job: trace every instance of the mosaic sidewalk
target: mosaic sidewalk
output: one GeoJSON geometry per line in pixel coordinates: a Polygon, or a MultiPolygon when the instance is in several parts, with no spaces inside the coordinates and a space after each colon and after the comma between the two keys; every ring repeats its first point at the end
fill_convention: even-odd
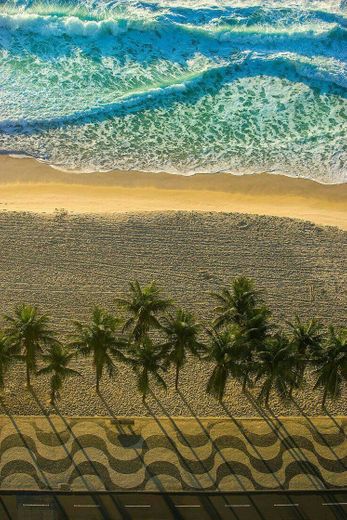
{"type": "Polygon", "coordinates": [[[167,491],[213,491],[338,488],[347,486],[347,417],[281,418],[270,423],[258,418],[241,419],[211,418],[155,418],[63,417],[53,415],[49,417],[0,416],[0,489],[140,490],[167,491]]]}

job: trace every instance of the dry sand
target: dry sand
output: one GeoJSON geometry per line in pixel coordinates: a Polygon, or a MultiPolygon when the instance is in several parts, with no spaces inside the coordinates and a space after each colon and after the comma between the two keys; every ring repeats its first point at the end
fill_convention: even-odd
{"type": "MultiPolygon", "coordinates": [[[[210,291],[217,289],[239,274],[251,275],[266,292],[266,299],[272,307],[276,319],[284,319],[298,313],[305,318],[316,316],[338,325],[345,323],[347,300],[345,289],[347,260],[346,233],[347,185],[325,186],[309,181],[269,175],[235,177],[227,174],[201,175],[182,177],[165,174],[130,173],[78,174],[60,172],[30,159],[0,157],[0,313],[8,311],[18,302],[38,303],[42,309],[53,315],[57,328],[65,334],[69,332],[72,319],[86,318],[94,303],[112,307],[115,296],[125,289],[128,281],[137,278],[144,283],[154,278],[179,303],[190,307],[203,318],[208,318],[212,306],[210,291]],[[316,224],[330,224],[338,227],[320,227],[311,223],[275,216],[310,220],[316,224]]],[[[150,399],[151,411],[158,414],[185,415],[224,415],[225,411],[206,395],[204,390],[210,367],[194,360],[182,371],[181,388],[189,403],[173,392],[173,374],[168,374],[169,391],[167,395],[159,394],[160,402],[150,399]]],[[[88,360],[80,360],[76,363],[83,371],[84,379],[70,382],[62,400],[61,409],[64,414],[77,415],[107,414],[107,408],[94,391],[94,376],[88,360]]],[[[133,375],[124,368],[114,384],[106,378],[102,386],[115,415],[147,415],[136,390],[133,375]]],[[[24,367],[18,364],[12,371],[5,399],[12,412],[20,414],[39,414],[40,410],[30,394],[24,391],[24,367]]],[[[254,408],[235,384],[229,384],[226,405],[237,415],[255,415],[254,408]]],[[[309,385],[298,398],[305,411],[313,415],[320,413],[319,398],[309,385]]],[[[275,399],[272,405],[276,413],[297,415],[299,409],[285,407],[275,399]]],[[[347,401],[344,395],[330,410],[336,414],[347,414],[347,401]]],[[[35,386],[42,397],[47,396],[47,383],[37,379],[35,386]]]]}
{"type": "MultiPolygon", "coordinates": [[[[193,309],[200,317],[208,317],[212,306],[210,292],[228,283],[235,275],[242,274],[254,277],[260,287],[266,289],[266,299],[273,309],[275,318],[283,320],[298,313],[304,318],[315,316],[338,325],[345,323],[347,304],[346,290],[347,233],[336,228],[319,227],[307,222],[282,218],[221,213],[170,212],[114,215],[109,217],[93,215],[38,215],[31,213],[0,212],[0,313],[11,310],[14,304],[23,301],[37,303],[52,315],[59,330],[69,333],[71,318],[86,318],[95,302],[113,308],[114,297],[126,288],[128,280],[139,279],[142,283],[154,279],[179,303],[193,309]]],[[[225,411],[204,393],[210,367],[193,359],[182,372],[181,389],[189,405],[173,391],[173,374],[168,374],[169,394],[159,393],[160,402],[151,398],[148,403],[152,412],[163,416],[167,411],[172,415],[225,415],[225,411]]],[[[84,379],[70,381],[63,395],[61,410],[66,415],[104,415],[108,413],[105,405],[94,391],[94,377],[89,360],[79,360],[77,364],[84,374],[84,379]]],[[[105,378],[102,386],[104,394],[115,415],[141,415],[147,413],[136,390],[134,379],[129,369],[123,368],[114,383],[105,378]]],[[[40,410],[31,396],[24,391],[24,367],[20,365],[13,368],[7,389],[6,401],[13,414],[40,414],[40,410]]],[[[228,389],[226,405],[235,415],[255,415],[255,409],[241,393],[238,385],[231,383],[228,389]]],[[[298,399],[305,411],[312,415],[320,414],[319,396],[309,383],[298,399]]],[[[347,400],[345,395],[329,409],[335,414],[347,415],[347,400]]],[[[298,408],[284,406],[275,399],[272,408],[278,414],[298,414],[298,408]]],[[[35,387],[42,399],[48,398],[47,384],[43,379],[35,381],[35,387]]]]}
{"type": "Polygon", "coordinates": [[[160,173],[118,172],[94,174],[76,174],[58,171],[31,159],[15,159],[4,156],[0,158],[0,209],[15,211],[30,211],[40,213],[51,213],[56,209],[64,208],[70,212],[79,213],[114,213],[175,210],[233,212],[290,217],[308,220],[321,225],[333,225],[347,230],[347,185],[322,185],[311,181],[267,174],[235,176],[226,173],[218,174],[200,174],[188,177],[160,173]]]}

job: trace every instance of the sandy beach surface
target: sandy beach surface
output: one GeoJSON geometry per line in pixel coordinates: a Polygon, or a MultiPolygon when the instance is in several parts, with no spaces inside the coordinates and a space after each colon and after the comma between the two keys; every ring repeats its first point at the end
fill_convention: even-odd
{"type": "Polygon", "coordinates": [[[308,180],[291,178],[272,174],[267,174],[236,176],[226,173],[214,174],[199,174],[188,177],[162,173],[124,172],[98,173],[80,173],[62,172],[31,159],[16,159],[3,155],[0,159],[0,209],[11,211],[29,211],[39,213],[49,213],[63,209],[76,213],[115,213],[153,211],[205,211],[234,212],[296,218],[310,221],[320,225],[333,225],[347,230],[347,185],[324,185],[308,180]]]}
{"type": "MultiPolygon", "coordinates": [[[[67,336],[71,330],[71,319],[86,319],[95,303],[114,309],[114,299],[127,288],[128,281],[137,278],[143,284],[155,278],[165,292],[182,305],[193,310],[201,319],[210,317],[212,305],[210,292],[229,283],[235,275],[243,274],[254,277],[259,287],[265,290],[265,298],[273,310],[275,318],[283,322],[297,313],[306,318],[317,316],[327,323],[342,325],[345,321],[347,306],[346,284],[347,280],[347,233],[337,228],[320,226],[294,219],[215,212],[155,212],[111,215],[44,214],[5,211],[0,213],[0,315],[13,309],[14,304],[24,301],[37,304],[51,315],[58,330],[67,336]]],[[[216,416],[225,415],[225,410],[204,392],[211,367],[194,359],[182,371],[180,387],[183,395],[174,393],[173,373],[167,373],[168,393],[156,392],[156,398],[149,398],[150,411],[156,414],[216,416]]],[[[79,359],[74,366],[83,372],[83,379],[70,380],[62,396],[61,412],[68,415],[108,415],[107,405],[94,391],[94,374],[89,360],[79,359]]],[[[129,368],[122,368],[114,382],[104,377],[102,392],[115,415],[145,415],[149,414],[137,392],[134,377],[129,368]]],[[[13,414],[40,414],[41,410],[32,396],[23,390],[25,382],[24,365],[17,365],[11,370],[4,400],[13,414]]],[[[256,409],[241,392],[238,384],[230,383],[225,401],[228,408],[236,415],[256,415],[256,409]]],[[[312,390],[311,381],[297,397],[300,407],[312,416],[321,414],[320,395],[312,390]]],[[[271,405],[276,414],[301,414],[296,406],[285,406],[275,398],[271,405]]],[[[48,399],[48,382],[37,378],[33,386],[43,402],[48,399]]],[[[329,410],[335,414],[347,414],[347,400],[345,395],[334,404],[329,404],[329,410]]]]}
{"type": "MultiPolygon", "coordinates": [[[[86,319],[95,303],[114,309],[114,298],[126,289],[128,281],[138,278],[142,284],[155,278],[167,294],[196,312],[202,319],[209,318],[212,306],[210,292],[228,284],[236,275],[245,274],[255,279],[273,310],[275,319],[284,320],[299,314],[304,318],[316,316],[328,323],[344,324],[347,310],[346,279],[347,252],[346,185],[325,186],[309,181],[265,174],[237,177],[228,174],[198,175],[190,177],[132,172],[81,174],[62,172],[30,159],[0,157],[0,314],[10,311],[17,302],[35,303],[52,315],[57,329],[67,337],[71,330],[71,319],[86,319]]],[[[204,392],[211,367],[193,359],[182,372],[181,383],[182,396],[173,392],[173,374],[167,374],[169,391],[149,400],[151,409],[156,414],[187,415],[224,415],[223,409],[204,392]]],[[[62,413],[72,415],[107,415],[107,406],[94,392],[94,376],[89,360],[76,361],[76,367],[82,370],[84,379],[70,381],[61,401],[62,413]]],[[[124,367],[113,383],[105,377],[102,387],[116,415],[139,415],[148,413],[137,393],[133,374],[124,367]]],[[[37,404],[29,392],[24,392],[24,366],[18,365],[12,369],[4,400],[15,414],[41,414],[37,404]]],[[[253,415],[257,412],[235,383],[230,383],[225,403],[239,415],[253,415]]],[[[312,391],[312,383],[298,397],[299,406],[313,416],[321,413],[318,394],[312,391]]],[[[296,406],[286,406],[274,399],[273,410],[281,414],[299,414],[296,406]]],[[[335,414],[347,414],[346,395],[329,408],[335,414]]],[[[36,379],[35,387],[43,399],[48,398],[46,380],[36,379]]]]}

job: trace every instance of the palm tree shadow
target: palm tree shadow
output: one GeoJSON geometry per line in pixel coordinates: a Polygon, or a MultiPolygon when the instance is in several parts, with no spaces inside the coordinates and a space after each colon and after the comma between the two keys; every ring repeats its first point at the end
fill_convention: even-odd
{"type": "Polygon", "coordinates": [[[54,408],[57,414],[63,422],[72,437],[76,444],[83,454],[88,463],[92,469],[95,475],[103,482],[102,478],[99,474],[97,469],[95,465],[86,452],[85,448],[84,447],[77,436],[73,432],[71,427],[65,418],[61,413],[57,403],[54,403],[54,408]]]}
{"type": "Polygon", "coordinates": [[[122,434],[126,434],[127,433],[125,427],[124,429],[124,425],[120,422],[118,417],[114,414],[112,410],[102,394],[100,390],[97,393],[97,395],[107,410],[108,414],[112,417],[113,423],[113,425],[117,428],[118,432],[122,434]]]}
{"type": "Polygon", "coordinates": [[[276,484],[279,489],[284,489],[283,485],[279,479],[274,473],[273,468],[271,468],[267,461],[263,459],[261,454],[257,447],[254,444],[249,436],[246,431],[236,418],[233,416],[224,403],[222,403],[222,407],[228,416],[232,421],[246,440],[252,447],[260,461],[261,459],[266,467],[268,473],[273,475],[276,484]]]}
{"type": "MultiPolygon", "coordinates": [[[[247,491],[244,485],[235,472],[230,463],[224,456],[222,452],[219,448],[215,442],[211,437],[208,431],[204,426],[200,419],[196,414],[180,390],[178,389],[177,391],[183,401],[190,412],[192,416],[195,419],[206,436],[211,443],[215,451],[219,453],[220,456],[228,468],[230,472],[234,475],[243,491],[246,493],[247,491]]],[[[257,512],[260,518],[264,519],[263,515],[254,501],[251,496],[252,495],[247,495],[250,501],[257,512]]]]}
{"type": "Polygon", "coordinates": [[[265,411],[247,390],[245,394],[249,401],[255,409],[257,413],[261,416],[276,435],[285,448],[293,457],[297,464],[301,467],[303,472],[310,480],[314,488],[318,490],[323,490],[319,483],[322,483],[324,490],[326,487],[324,480],[318,469],[306,459],[301,447],[297,444],[286,428],[282,421],[273,413],[268,406],[271,416],[265,411]],[[284,434],[280,432],[281,430],[285,433],[284,434]],[[297,454],[300,453],[301,457],[297,454]]]}
{"type": "MultiPolygon", "coordinates": [[[[86,479],[78,464],[76,464],[72,455],[66,447],[64,442],[56,428],[47,411],[34,391],[32,390],[33,397],[40,408],[42,413],[46,418],[56,436],[75,469],[89,493],[94,502],[99,508],[103,518],[110,518],[102,503],[95,494],[95,489],[92,488],[86,479]]],[[[83,453],[89,464],[92,465],[92,463],[81,446],[77,438],[74,434],[66,421],[58,411],[55,405],[55,409],[67,428],[70,434],[83,453]]],[[[120,514],[122,514],[124,519],[130,520],[130,517],[116,498],[111,493],[109,496],[120,514]]],[[[96,469],[94,467],[93,470],[97,475],[102,482],[102,479],[98,474],[96,469]]]]}
{"type": "MultiPolygon", "coordinates": [[[[233,422],[238,428],[247,441],[253,448],[259,459],[264,461],[263,462],[267,468],[269,473],[273,474],[274,478],[279,485],[280,489],[284,489],[282,484],[279,480],[274,474],[272,469],[269,465],[266,460],[263,460],[261,454],[254,444],[245,430],[235,417],[233,416],[224,403],[222,403],[223,409],[233,422]]],[[[278,434],[278,428],[269,420],[261,414],[261,415],[270,427],[273,432],[278,438],[283,443],[283,437],[281,438],[278,434]]],[[[303,513],[295,508],[295,514],[303,520],[306,518],[303,513]]],[[[293,500],[289,495],[288,499],[289,503],[294,504],[293,500]]],[[[315,480],[311,481],[315,486],[316,484],[315,480]]],[[[297,463],[301,460],[296,459],[297,463]]],[[[255,409],[259,412],[257,408],[255,409]]],[[[310,479],[310,473],[309,476],[310,479]]]]}
{"type": "Polygon", "coordinates": [[[337,428],[338,432],[342,434],[345,440],[347,437],[345,430],[342,425],[337,422],[335,417],[333,415],[332,416],[325,405],[323,409],[327,416],[330,418],[337,428]]]}
{"type": "MultiPolygon", "coordinates": [[[[47,477],[44,472],[40,467],[25,437],[21,431],[15,420],[13,415],[12,415],[7,407],[0,397],[0,402],[3,409],[4,409],[5,413],[9,418],[12,424],[21,440],[24,446],[28,452],[33,462],[33,465],[39,475],[41,475],[41,480],[40,478],[41,483],[44,482],[44,486],[43,488],[48,490],[52,490],[52,487],[47,477]]],[[[53,494],[53,499],[57,506],[62,516],[66,520],[68,520],[68,518],[63,507],[62,507],[58,498],[53,494]]]]}
{"type": "MultiPolygon", "coordinates": [[[[176,444],[170,437],[161,423],[145,401],[144,405],[161,430],[176,454],[180,462],[185,469],[192,477],[197,487],[201,489],[201,485],[189,464],[177,448],[176,444]]],[[[203,471],[208,474],[211,480],[211,477],[207,469],[197,455],[195,451],[191,446],[189,442],[158,399],[152,391],[151,395],[157,402],[174,428],[182,437],[187,445],[191,450],[193,454],[202,467],[203,471]]],[[[221,518],[219,514],[211,502],[209,498],[202,495],[200,499],[206,511],[208,511],[212,518],[221,518]]],[[[233,512],[235,517],[238,518],[238,516],[234,510],[233,512]]],[[[216,483],[212,477],[212,484],[216,483]]]]}
{"type": "Polygon", "coordinates": [[[2,510],[4,511],[8,520],[12,520],[13,517],[11,515],[5,503],[1,497],[0,498],[0,502],[2,510]]]}
{"type": "Polygon", "coordinates": [[[37,471],[41,476],[41,482],[44,483],[43,489],[52,489],[51,485],[46,475],[42,469],[38,465],[32,450],[29,445],[19,426],[17,424],[13,416],[5,404],[2,399],[0,399],[1,405],[5,412],[5,413],[9,418],[11,422],[22,442],[24,447],[26,448],[32,460],[35,468],[37,466],[37,471]]]}
{"type": "MultiPolygon", "coordinates": [[[[218,452],[220,456],[223,460],[231,473],[234,474],[234,471],[230,464],[230,462],[226,460],[222,452],[219,448],[216,443],[211,437],[208,431],[203,424],[200,419],[195,413],[191,406],[186,399],[180,390],[178,388],[177,392],[181,398],[191,414],[194,418],[207,438],[214,448],[216,452],[218,452]]],[[[246,491],[246,490],[243,485],[243,490],[246,491]]],[[[237,475],[234,476],[237,478],[237,475]]],[[[241,481],[240,484],[241,486],[241,481]]]]}
{"type": "MultiPolygon", "coordinates": [[[[337,459],[337,462],[341,464],[343,469],[347,469],[346,468],[345,464],[339,459],[337,455],[321,434],[317,428],[311,420],[294,400],[293,397],[291,399],[296,405],[298,409],[306,419],[312,428],[316,431],[318,436],[322,439],[326,446],[327,446],[337,459]]],[[[325,493],[325,497],[326,499],[334,502],[338,502],[338,499],[334,495],[330,493],[327,485],[324,480],[323,476],[320,477],[316,466],[310,466],[316,468],[317,477],[321,480],[324,486],[325,493]]],[[[290,440],[289,444],[293,443],[295,448],[301,451],[300,448],[290,435],[283,423],[279,418],[275,416],[274,412],[268,407],[270,413],[274,416],[281,426],[286,433],[288,440],[290,440]]],[[[340,518],[345,518],[345,512],[342,506],[338,506],[336,509],[336,513],[339,513],[340,518]]]]}
{"type": "MultiPolygon", "coordinates": [[[[170,497],[166,494],[168,490],[166,489],[164,485],[158,477],[155,472],[152,471],[145,462],[144,458],[141,451],[135,447],[131,449],[133,449],[145,469],[145,471],[149,476],[156,486],[161,493],[164,500],[172,514],[173,518],[177,518],[179,520],[183,520],[182,515],[178,512],[173,503],[170,497]]],[[[123,435],[129,434],[125,429],[121,423],[119,422],[119,418],[115,415],[107,402],[103,396],[101,392],[98,393],[99,397],[106,408],[109,414],[112,418],[115,424],[123,435]]],[[[137,433],[130,424],[128,427],[128,429],[131,434],[135,436],[137,433]]]]}
{"type": "Polygon", "coordinates": [[[177,448],[177,447],[172,439],[168,434],[162,424],[157,417],[152,411],[146,401],[144,405],[152,418],[156,423],[166,438],[172,448],[176,454],[180,462],[184,467],[186,471],[190,473],[195,481],[195,483],[199,488],[199,482],[186,459],[185,459],[177,448]]]}
{"type": "MultiPolygon", "coordinates": [[[[315,465],[311,464],[305,460],[304,454],[301,449],[290,434],[283,423],[274,413],[268,405],[268,408],[271,414],[277,422],[280,427],[275,429],[283,429],[286,434],[282,441],[287,448],[292,450],[291,452],[297,460],[298,464],[302,463],[304,467],[308,463],[308,471],[305,472],[309,477],[313,484],[318,490],[323,491],[317,485],[316,480],[311,478],[311,473],[312,469],[318,481],[321,481],[324,487],[324,494],[322,494],[326,499],[328,501],[336,502],[337,500],[335,496],[331,494],[326,483],[325,482],[323,477],[320,472],[315,465]],[[304,460],[297,458],[295,454],[295,450],[299,451],[301,455],[304,460]]],[[[266,413],[266,412],[259,407],[251,394],[249,394],[248,398],[256,404],[254,405],[258,407],[259,414],[263,416],[265,420],[268,420],[274,424],[271,418],[266,413]]],[[[342,507],[338,506],[337,510],[340,514],[340,518],[344,518],[345,514],[342,507]]],[[[316,428],[313,422],[306,416],[307,419],[315,430],[316,428]]],[[[318,429],[317,432],[319,434],[318,429]]]]}
{"type": "MultiPolygon", "coordinates": [[[[247,397],[256,410],[263,418],[274,430],[278,434],[281,441],[290,452],[298,464],[303,467],[304,473],[311,481],[313,485],[317,490],[326,492],[323,495],[327,501],[336,501],[334,496],[332,496],[328,489],[324,479],[315,465],[309,463],[306,459],[302,450],[290,435],[283,423],[272,411],[268,406],[270,412],[278,424],[276,426],[271,417],[262,409],[250,393],[246,392],[247,397]],[[282,428],[286,434],[286,436],[282,436],[278,431],[282,428]],[[300,453],[302,458],[300,458],[296,455],[296,451],[300,453]],[[317,481],[323,484],[323,489],[318,485],[317,481]],[[316,478],[316,479],[312,477],[312,471],[316,478]]],[[[342,515],[341,518],[345,516],[340,505],[339,507],[339,513],[342,515]]]]}
{"type": "Polygon", "coordinates": [[[39,407],[43,415],[47,420],[55,435],[59,441],[61,446],[63,447],[64,451],[82,480],[85,486],[88,491],[92,491],[92,490],[89,484],[85,479],[77,464],[75,462],[72,455],[66,447],[65,443],[49,415],[49,414],[41,402],[33,389],[32,389],[31,393],[35,401],[39,407]]]}
{"type": "MultiPolygon", "coordinates": [[[[347,470],[347,466],[346,465],[326,439],[325,437],[319,430],[308,415],[304,411],[297,401],[292,397],[292,401],[303,417],[305,418],[309,425],[315,432],[322,442],[330,452],[336,460],[336,462],[342,466],[343,470],[347,470]]],[[[342,438],[345,439],[345,433],[341,425],[338,425],[337,421],[333,417],[329,415],[329,416],[333,421],[338,428],[340,434],[342,434],[342,438]]]]}
{"type": "Polygon", "coordinates": [[[178,426],[172,417],[171,417],[166,409],[159,399],[152,392],[152,396],[156,401],[165,415],[169,420],[174,429],[184,441],[199,464],[201,468],[208,476],[214,489],[216,485],[215,479],[211,476],[210,472],[202,460],[200,460],[199,456],[196,451],[182,431],[178,426]]]}

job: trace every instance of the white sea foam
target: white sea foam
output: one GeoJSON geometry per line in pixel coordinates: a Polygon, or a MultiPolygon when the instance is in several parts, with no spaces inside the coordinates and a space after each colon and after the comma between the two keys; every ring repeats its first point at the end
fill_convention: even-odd
{"type": "Polygon", "coordinates": [[[265,1],[193,1],[136,1],[41,3],[33,0],[29,5],[7,4],[0,6],[0,147],[4,150],[19,150],[66,170],[105,171],[115,168],[166,171],[182,174],[222,171],[244,172],[269,170],[286,174],[312,178],[324,182],[342,182],[346,181],[347,83],[347,28],[346,6],[334,1],[279,0],[265,1]]]}

